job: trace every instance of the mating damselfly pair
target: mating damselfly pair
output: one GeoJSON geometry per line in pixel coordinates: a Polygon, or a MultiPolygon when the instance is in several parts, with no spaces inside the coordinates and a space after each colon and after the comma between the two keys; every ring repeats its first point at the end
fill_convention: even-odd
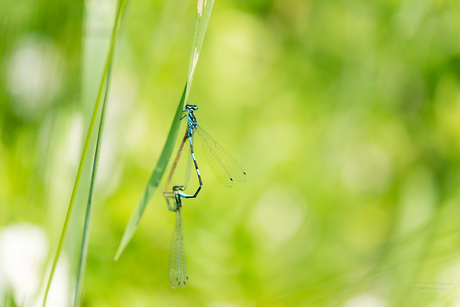
{"type": "Polygon", "coordinates": [[[169,277],[171,287],[175,289],[180,286],[184,287],[188,281],[188,274],[183,233],[182,211],[182,199],[191,198],[196,198],[203,187],[203,182],[195,155],[194,148],[194,137],[197,133],[201,141],[204,154],[215,176],[221,183],[227,187],[232,187],[234,180],[241,182],[246,181],[246,173],[236,160],[216,142],[213,139],[208,133],[199,126],[194,112],[199,109],[196,105],[186,104],[183,113],[187,113],[180,119],[187,118],[187,126],[186,131],[168,177],[165,189],[167,190],[162,192],[166,199],[169,210],[176,213],[176,223],[172,239],[169,266],[169,277]],[[171,181],[184,148],[188,140],[189,144],[187,158],[186,174],[182,185],[176,185],[172,187],[172,192],[169,190],[171,181]],[[199,185],[194,194],[188,194],[184,192],[188,185],[191,174],[191,165],[193,162],[199,185]]]}

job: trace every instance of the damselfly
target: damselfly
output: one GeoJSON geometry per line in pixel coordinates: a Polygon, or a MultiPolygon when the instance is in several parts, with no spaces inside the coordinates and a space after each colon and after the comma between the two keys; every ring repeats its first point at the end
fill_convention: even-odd
{"type": "Polygon", "coordinates": [[[194,112],[199,109],[196,105],[187,104],[183,112],[187,113],[180,119],[187,118],[187,125],[186,132],[168,178],[166,188],[168,189],[173,174],[186,142],[188,139],[190,146],[190,152],[186,169],[186,175],[184,189],[187,185],[190,177],[191,161],[193,161],[199,182],[199,186],[194,194],[186,194],[182,191],[177,191],[178,195],[184,198],[195,198],[200,191],[203,185],[202,180],[194,152],[194,136],[196,132],[200,138],[205,156],[216,178],[226,187],[232,187],[234,179],[240,182],[246,181],[246,173],[236,160],[222,147],[203,129],[199,126],[194,112]]]}
{"type": "Polygon", "coordinates": [[[162,192],[166,199],[169,210],[176,213],[176,220],[171,245],[169,265],[169,278],[171,287],[175,289],[180,286],[185,287],[188,281],[188,274],[185,250],[184,241],[182,216],[181,212],[182,208],[182,197],[178,194],[185,188],[182,186],[173,186],[173,192],[162,192]],[[171,206],[170,199],[172,199],[172,204],[171,206]]]}

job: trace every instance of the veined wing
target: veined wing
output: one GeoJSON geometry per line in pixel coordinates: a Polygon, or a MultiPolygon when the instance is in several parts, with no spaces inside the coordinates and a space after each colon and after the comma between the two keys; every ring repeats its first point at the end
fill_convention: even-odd
{"type": "Polygon", "coordinates": [[[169,266],[169,273],[170,285],[174,290],[180,286],[184,287],[188,281],[188,275],[183,234],[183,228],[181,210],[180,206],[176,211],[176,223],[173,235],[171,246],[169,266]]]}
{"type": "Polygon", "coordinates": [[[227,187],[232,187],[234,180],[241,182],[245,182],[247,177],[245,171],[233,157],[208,134],[205,130],[198,126],[196,131],[197,131],[202,143],[203,150],[205,154],[207,161],[216,177],[221,183],[227,187]]]}

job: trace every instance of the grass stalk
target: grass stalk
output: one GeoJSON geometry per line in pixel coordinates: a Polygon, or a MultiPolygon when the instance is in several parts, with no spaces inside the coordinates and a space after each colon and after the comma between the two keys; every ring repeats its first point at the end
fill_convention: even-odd
{"type": "Polygon", "coordinates": [[[94,191],[100,153],[100,148],[106,113],[110,86],[113,61],[111,62],[107,76],[104,99],[103,103],[95,150],[91,178],[90,187],[83,230],[83,234],[77,272],[75,294],[74,303],[74,307],[80,306],[82,295],[84,272],[86,267],[86,263],[89,240],[91,212],[95,194],[94,191]]]}
{"type": "Polygon", "coordinates": [[[152,173],[142,196],[137,206],[126,227],[122,237],[121,242],[114,259],[118,260],[121,254],[133,236],[140,222],[142,216],[150,200],[153,196],[160,181],[164,173],[171,156],[180,126],[180,119],[184,105],[188,100],[188,96],[193,79],[196,67],[203,43],[207,27],[212,10],[214,0],[204,1],[198,0],[190,52],[187,79],[183,94],[179,103],[174,117],[171,126],[167,139],[157,164],[152,173]]]}
{"type": "Polygon", "coordinates": [[[131,239],[136,230],[147,205],[156,190],[158,186],[158,182],[162,177],[171,156],[180,126],[180,120],[185,99],[185,95],[187,84],[186,84],[180,101],[175,114],[165,145],[155,168],[154,169],[136,209],[130,219],[124,232],[121,242],[114,259],[117,261],[124,249],[131,239]]]}
{"type": "Polygon", "coordinates": [[[50,287],[56,267],[62,248],[65,236],[69,222],[78,189],[84,165],[96,119],[98,112],[102,94],[104,87],[104,82],[108,76],[108,72],[112,64],[112,60],[114,52],[116,40],[119,30],[123,14],[126,8],[127,0],[121,0],[120,4],[118,8],[110,44],[109,51],[98,93],[95,103],[93,112],[87,134],[77,173],[67,211],[63,227],[57,249],[53,260],[44,295],[43,304],[42,306],[45,307],[50,287]]]}

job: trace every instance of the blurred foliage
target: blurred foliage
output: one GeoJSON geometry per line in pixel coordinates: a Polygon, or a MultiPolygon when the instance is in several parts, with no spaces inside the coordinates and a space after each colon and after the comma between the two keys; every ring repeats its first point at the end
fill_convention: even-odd
{"type": "MultiPolygon", "coordinates": [[[[248,175],[247,182],[227,189],[218,183],[204,161],[199,147],[196,154],[205,185],[197,199],[185,201],[183,214],[190,282],[185,289],[171,290],[168,281],[168,258],[174,219],[159,194],[154,196],[137,232],[118,262],[112,261],[123,232],[162,149],[185,80],[196,2],[151,0],[129,2],[117,49],[104,138],[102,145],[85,283],[83,306],[453,306],[460,303],[460,235],[458,223],[460,211],[460,40],[456,39],[460,23],[460,7],[457,1],[404,0],[406,1],[216,0],[189,99],[199,107],[198,122],[243,165],[248,175]],[[453,282],[447,293],[421,293],[412,283],[453,282]]],[[[115,10],[114,0],[65,1],[0,1],[0,227],[25,222],[41,225],[48,233],[51,255],[57,244],[91,112],[106,56],[115,10]]],[[[74,275],[90,167],[86,168],[67,245],[70,276],[74,275]]]]}

